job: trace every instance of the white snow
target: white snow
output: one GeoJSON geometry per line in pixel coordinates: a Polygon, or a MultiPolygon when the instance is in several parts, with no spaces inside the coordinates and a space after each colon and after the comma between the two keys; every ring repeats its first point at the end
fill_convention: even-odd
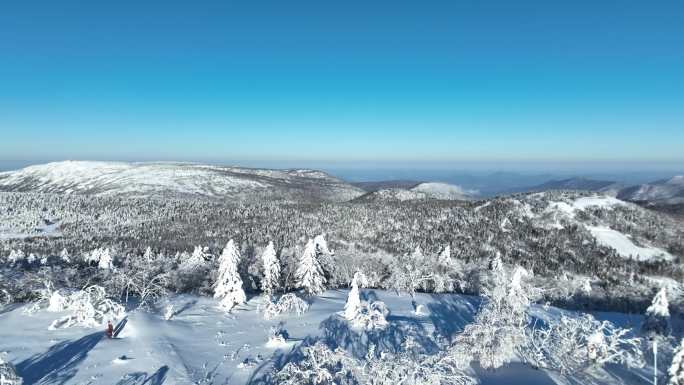
{"type": "Polygon", "coordinates": [[[410,191],[426,193],[430,198],[446,200],[463,199],[467,199],[469,196],[477,194],[477,191],[463,189],[461,186],[444,183],[432,182],[427,183],[421,183],[411,189],[410,191]]]}
{"type": "MultiPolygon", "coordinates": [[[[103,336],[103,330],[77,327],[48,331],[47,326],[59,313],[41,311],[28,315],[19,308],[0,313],[0,348],[8,354],[2,358],[14,364],[26,384],[49,383],[72,384],[180,384],[205,383],[211,377],[211,383],[231,385],[247,384],[252,375],[269,371],[272,361],[305,339],[326,336],[333,338],[348,351],[359,353],[364,343],[363,332],[343,328],[348,322],[337,315],[343,308],[347,295],[346,290],[332,290],[314,298],[310,310],[302,315],[284,315],[275,320],[264,320],[255,308],[261,297],[255,297],[229,315],[217,309],[217,301],[211,298],[182,295],[169,299],[178,311],[170,321],[165,321],[162,315],[140,311],[131,312],[126,325],[118,338],[110,340],[103,336]],[[284,344],[268,344],[269,329],[283,325],[289,335],[284,344]]],[[[430,316],[421,318],[414,316],[410,296],[398,296],[391,292],[375,290],[374,294],[392,310],[385,335],[390,339],[407,332],[418,343],[434,334],[457,334],[478,308],[472,296],[416,294],[415,300],[430,311],[430,316]]],[[[474,368],[470,371],[484,385],[529,384],[566,384],[552,372],[537,370],[516,362],[493,373],[474,368]]],[[[653,369],[647,368],[637,374],[617,368],[610,368],[597,374],[594,385],[641,385],[639,376],[653,369]]],[[[549,312],[535,306],[535,314],[550,314],[559,311],[551,307],[549,312]]],[[[620,315],[610,315],[611,318],[621,319],[620,315]]],[[[622,324],[634,322],[630,318],[622,324]]]]}
{"type": "Polygon", "coordinates": [[[619,232],[604,226],[587,226],[587,228],[600,244],[610,247],[616,250],[619,255],[626,258],[633,257],[638,260],[642,261],[659,258],[669,260],[673,259],[673,256],[664,250],[656,247],[648,246],[643,247],[635,245],[629,237],[619,232]]]}

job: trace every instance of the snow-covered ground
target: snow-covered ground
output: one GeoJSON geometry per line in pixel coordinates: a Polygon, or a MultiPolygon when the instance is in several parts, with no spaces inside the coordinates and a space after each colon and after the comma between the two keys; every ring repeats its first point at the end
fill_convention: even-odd
{"type": "Polygon", "coordinates": [[[673,256],[664,250],[656,247],[650,246],[643,247],[635,245],[630,238],[624,234],[604,226],[587,226],[588,229],[596,239],[598,243],[608,246],[616,250],[619,255],[626,258],[632,257],[638,260],[663,259],[672,260],[673,256]]]}
{"type": "MultiPolygon", "coordinates": [[[[109,340],[97,329],[76,328],[48,330],[50,323],[63,314],[43,310],[30,314],[23,312],[26,306],[0,310],[0,352],[6,352],[5,359],[15,364],[26,384],[192,384],[244,384],[268,370],[272,362],[306,339],[321,338],[332,346],[340,346],[356,356],[364,356],[370,340],[349,327],[347,321],[337,314],[343,309],[347,294],[346,290],[331,290],[314,299],[309,311],[301,316],[291,315],[265,320],[256,310],[262,297],[254,297],[231,314],[226,314],[216,309],[216,301],[210,298],[182,295],[173,298],[174,316],[167,321],[158,313],[139,311],[130,312],[125,326],[117,338],[109,340]],[[279,325],[287,331],[286,343],[268,345],[269,328],[279,325]]],[[[477,298],[467,296],[418,294],[415,299],[426,308],[425,314],[414,315],[410,297],[376,290],[362,290],[362,296],[378,298],[386,303],[391,311],[387,332],[376,335],[374,342],[382,344],[399,344],[409,335],[429,349],[435,346],[436,336],[449,337],[460,331],[466,323],[470,322],[478,304],[477,298]]],[[[520,363],[514,363],[496,371],[487,371],[476,368],[470,369],[483,385],[526,384],[648,384],[648,368],[632,371],[614,368],[599,373],[590,380],[562,377],[557,373],[536,370],[520,363]]],[[[637,326],[641,318],[611,313],[596,315],[624,326],[637,326]]],[[[534,307],[533,314],[551,316],[557,315],[560,311],[554,308],[534,307]]]]}

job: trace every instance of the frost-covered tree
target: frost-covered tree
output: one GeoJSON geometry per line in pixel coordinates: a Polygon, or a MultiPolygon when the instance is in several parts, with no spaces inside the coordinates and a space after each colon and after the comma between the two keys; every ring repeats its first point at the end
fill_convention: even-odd
{"type": "Polygon", "coordinates": [[[297,286],[303,288],[304,292],[309,295],[317,295],[322,294],[325,290],[326,279],[319,261],[318,261],[315,243],[310,239],[306,245],[298,266],[296,273],[297,286]]]}
{"type": "Polygon", "coordinates": [[[109,320],[114,321],[121,318],[125,314],[125,310],[123,306],[112,300],[107,297],[105,288],[99,286],[93,285],[71,294],[66,298],[62,299],[62,303],[63,309],[71,312],[71,314],[56,320],[49,327],[50,330],[74,326],[97,327],[103,327],[109,320]]]}
{"type": "Polygon", "coordinates": [[[451,249],[449,245],[447,245],[440,253],[438,257],[438,263],[443,267],[447,267],[452,264],[451,255],[451,249]]]}
{"type": "Polygon", "coordinates": [[[25,256],[22,250],[16,250],[12,249],[10,253],[7,259],[8,259],[8,263],[13,264],[13,265],[23,261],[25,258],[25,256]]]}
{"type": "Polygon", "coordinates": [[[334,251],[329,249],[328,244],[325,238],[325,234],[318,234],[313,240],[316,252],[316,257],[326,278],[327,281],[329,281],[333,278],[335,273],[336,267],[333,257],[334,255],[334,251]]]}
{"type": "Polygon", "coordinates": [[[181,262],[180,269],[187,271],[191,271],[199,269],[205,266],[207,260],[209,256],[208,252],[206,248],[201,246],[196,246],[194,249],[192,254],[186,259],[181,262]]]}
{"type": "Polygon", "coordinates": [[[0,354],[0,385],[23,385],[23,380],[17,373],[15,367],[10,363],[4,361],[0,354]]]}
{"type": "Polygon", "coordinates": [[[280,264],[277,257],[273,242],[269,242],[269,243],[263,252],[261,257],[263,265],[263,271],[264,275],[261,284],[262,291],[268,296],[270,296],[278,290],[280,286],[280,264]]]}
{"type": "Polygon", "coordinates": [[[669,381],[667,385],[684,385],[684,340],[683,338],[679,346],[675,351],[675,353],[672,359],[672,362],[668,370],[669,381]]]}
{"type": "Polygon", "coordinates": [[[63,248],[60,253],[59,257],[62,262],[67,263],[67,264],[71,262],[71,258],[69,253],[67,249],[65,248],[63,248]]]}
{"type": "Polygon", "coordinates": [[[639,367],[643,365],[643,359],[639,339],[630,336],[631,330],[619,328],[607,321],[598,321],[593,316],[587,314],[573,317],[563,315],[558,318],[551,318],[528,330],[526,344],[520,348],[520,352],[523,359],[534,366],[557,371],[563,374],[572,374],[609,363],[620,364],[630,367],[639,367]]]}
{"type": "Polygon", "coordinates": [[[240,259],[240,254],[232,239],[227,244],[219,258],[218,278],[215,284],[214,297],[219,299],[219,308],[229,312],[233,307],[246,301],[246,297],[242,287],[243,283],[238,272],[237,266],[240,259]]]}
{"type": "Polygon", "coordinates": [[[99,256],[98,266],[100,269],[107,270],[111,270],[114,268],[113,263],[113,258],[111,254],[110,249],[106,248],[101,250],[101,252],[99,256]]]}
{"type": "Polygon", "coordinates": [[[667,290],[663,287],[654,297],[651,304],[647,309],[645,315],[645,319],[642,328],[643,332],[648,335],[657,335],[664,336],[669,334],[671,330],[670,323],[669,303],[667,296],[667,290]]]}
{"type": "Polygon", "coordinates": [[[303,300],[293,293],[288,293],[273,301],[267,301],[265,307],[258,309],[264,312],[263,313],[265,319],[271,319],[279,315],[287,313],[293,313],[299,316],[308,311],[309,305],[306,301],[303,300]]]}
{"type": "Polygon", "coordinates": [[[524,269],[517,266],[510,279],[499,259],[495,258],[491,265],[489,285],[484,292],[485,302],[481,307],[473,323],[466,325],[464,331],[458,335],[449,351],[455,362],[461,362],[465,367],[472,361],[478,361],[482,367],[495,369],[512,360],[515,356],[517,348],[525,342],[525,329],[528,323],[527,310],[530,304],[530,298],[535,291],[524,281],[530,274],[524,269]]]}
{"type": "Polygon", "coordinates": [[[359,284],[361,284],[363,279],[363,274],[359,272],[356,272],[352,280],[351,284],[351,288],[346,302],[344,308],[344,315],[347,320],[353,320],[358,314],[359,308],[361,303],[359,295],[359,284]]]}

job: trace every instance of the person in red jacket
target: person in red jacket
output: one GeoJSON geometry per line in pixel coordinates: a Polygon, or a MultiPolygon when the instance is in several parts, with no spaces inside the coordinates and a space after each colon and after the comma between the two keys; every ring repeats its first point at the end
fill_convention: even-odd
{"type": "Polygon", "coordinates": [[[105,333],[107,337],[111,339],[113,336],[113,326],[111,322],[112,321],[108,321],[108,322],[105,333]]]}

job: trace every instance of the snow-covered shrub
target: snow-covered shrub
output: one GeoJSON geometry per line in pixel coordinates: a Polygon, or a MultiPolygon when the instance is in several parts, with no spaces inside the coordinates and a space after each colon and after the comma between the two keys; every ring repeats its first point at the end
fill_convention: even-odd
{"type": "Polygon", "coordinates": [[[282,324],[278,326],[274,326],[269,329],[269,337],[266,346],[272,348],[276,348],[280,347],[287,346],[286,338],[287,336],[287,331],[282,328],[282,324]]]}
{"type": "Polygon", "coordinates": [[[298,297],[293,293],[286,293],[276,300],[271,300],[271,297],[267,297],[269,302],[262,308],[264,319],[271,319],[279,315],[287,313],[296,313],[298,316],[308,311],[309,305],[306,301],[298,297]]]}
{"type": "Polygon", "coordinates": [[[279,385],[349,385],[359,383],[354,379],[360,376],[354,374],[358,371],[358,363],[341,349],[332,350],[322,342],[317,342],[316,345],[301,347],[301,358],[288,363],[273,375],[273,382],[279,385]]]}
{"type": "Polygon", "coordinates": [[[53,312],[57,312],[64,311],[69,305],[70,298],[68,293],[63,292],[59,290],[56,290],[51,293],[48,304],[47,311],[53,312]]]}
{"type": "Polygon", "coordinates": [[[121,319],[125,312],[123,306],[107,298],[104,287],[94,285],[73,293],[68,298],[65,302],[64,309],[73,313],[53,321],[49,328],[51,330],[75,326],[92,327],[100,327],[105,325],[107,321],[121,319]]]}
{"type": "Polygon", "coordinates": [[[683,338],[673,357],[672,362],[668,370],[669,381],[667,385],[684,385],[684,340],[683,338]]]}
{"type": "Polygon", "coordinates": [[[374,354],[374,346],[370,347],[365,364],[360,368],[359,383],[370,385],[393,385],[400,384],[423,385],[475,385],[477,381],[460,370],[441,354],[435,355],[415,355],[408,352],[390,353],[383,353],[379,357],[374,354]]]}
{"type": "Polygon", "coordinates": [[[272,383],[283,385],[351,385],[396,385],[400,384],[413,385],[475,385],[476,381],[459,370],[441,355],[415,355],[405,352],[393,354],[387,353],[376,355],[374,351],[374,346],[371,346],[365,360],[359,360],[347,354],[341,349],[332,350],[323,343],[319,342],[313,345],[301,348],[300,357],[296,357],[272,375],[272,383]]]}
{"type": "Polygon", "coordinates": [[[69,253],[67,249],[65,248],[60,252],[60,256],[59,256],[61,261],[68,264],[69,263],[71,262],[71,258],[69,253]]]}
{"type": "Polygon", "coordinates": [[[666,288],[664,286],[654,297],[651,304],[646,310],[644,323],[642,325],[642,331],[646,334],[651,336],[656,335],[664,336],[669,334],[671,330],[670,323],[670,318],[669,305],[666,288]]]}
{"type": "Polygon", "coordinates": [[[356,314],[354,318],[349,321],[352,327],[366,330],[379,329],[384,329],[388,324],[386,319],[390,312],[384,302],[380,301],[361,301],[358,306],[356,314]]]}
{"type": "Polygon", "coordinates": [[[10,253],[7,258],[7,262],[12,265],[14,265],[21,262],[25,259],[25,256],[22,250],[14,250],[14,249],[10,251],[10,253]]]}
{"type": "Polygon", "coordinates": [[[317,255],[317,247],[313,240],[309,239],[298,265],[296,273],[297,286],[302,288],[307,295],[317,295],[322,294],[325,290],[326,279],[324,273],[317,255]]]}
{"type": "MultiPolygon", "coordinates": [[[[191,272],[205,266],[207,260],[210,256],[209,253],[208,248],[200,246],[196,246],[190,256],[182,260],[179,267],[182,270],[189,272],[191,272]]],[[[187,253],[184,253],[183,256],[187,256],[187,253]]]]}
{"type": "Polygon", "coordinates": [[[90,265],[96,265],[100,268],[110,270],[113,268],[113,257],[112,252],[109,248],[103,247],[101,248],[95,249],[90,252],[83,257],[84,262],[90,265]]]}
{"type": "Polygon", "coordinates": [[[3,360],[0,355],[0,385],[22,385],[23,381],[21,377],[19,377],[14,366],[10,363],[3,360]]]}
{"type": "Polygon", "coordinates": [[[528,330],[527,344],[520,349],[522,357],[529,363],[537,367],[558,371],[564,374],[569,374],[610,363],[621,364],[631,367],[639,367],[643,365],[643,357],[640,347],[640,339],[629,336],[630,330],[619,328],[607,321],[598,321],[593,316],[586,314],[578,317],[570,317],[563,315],[558,319],[549,320],[545,325],[528,330]]]}

